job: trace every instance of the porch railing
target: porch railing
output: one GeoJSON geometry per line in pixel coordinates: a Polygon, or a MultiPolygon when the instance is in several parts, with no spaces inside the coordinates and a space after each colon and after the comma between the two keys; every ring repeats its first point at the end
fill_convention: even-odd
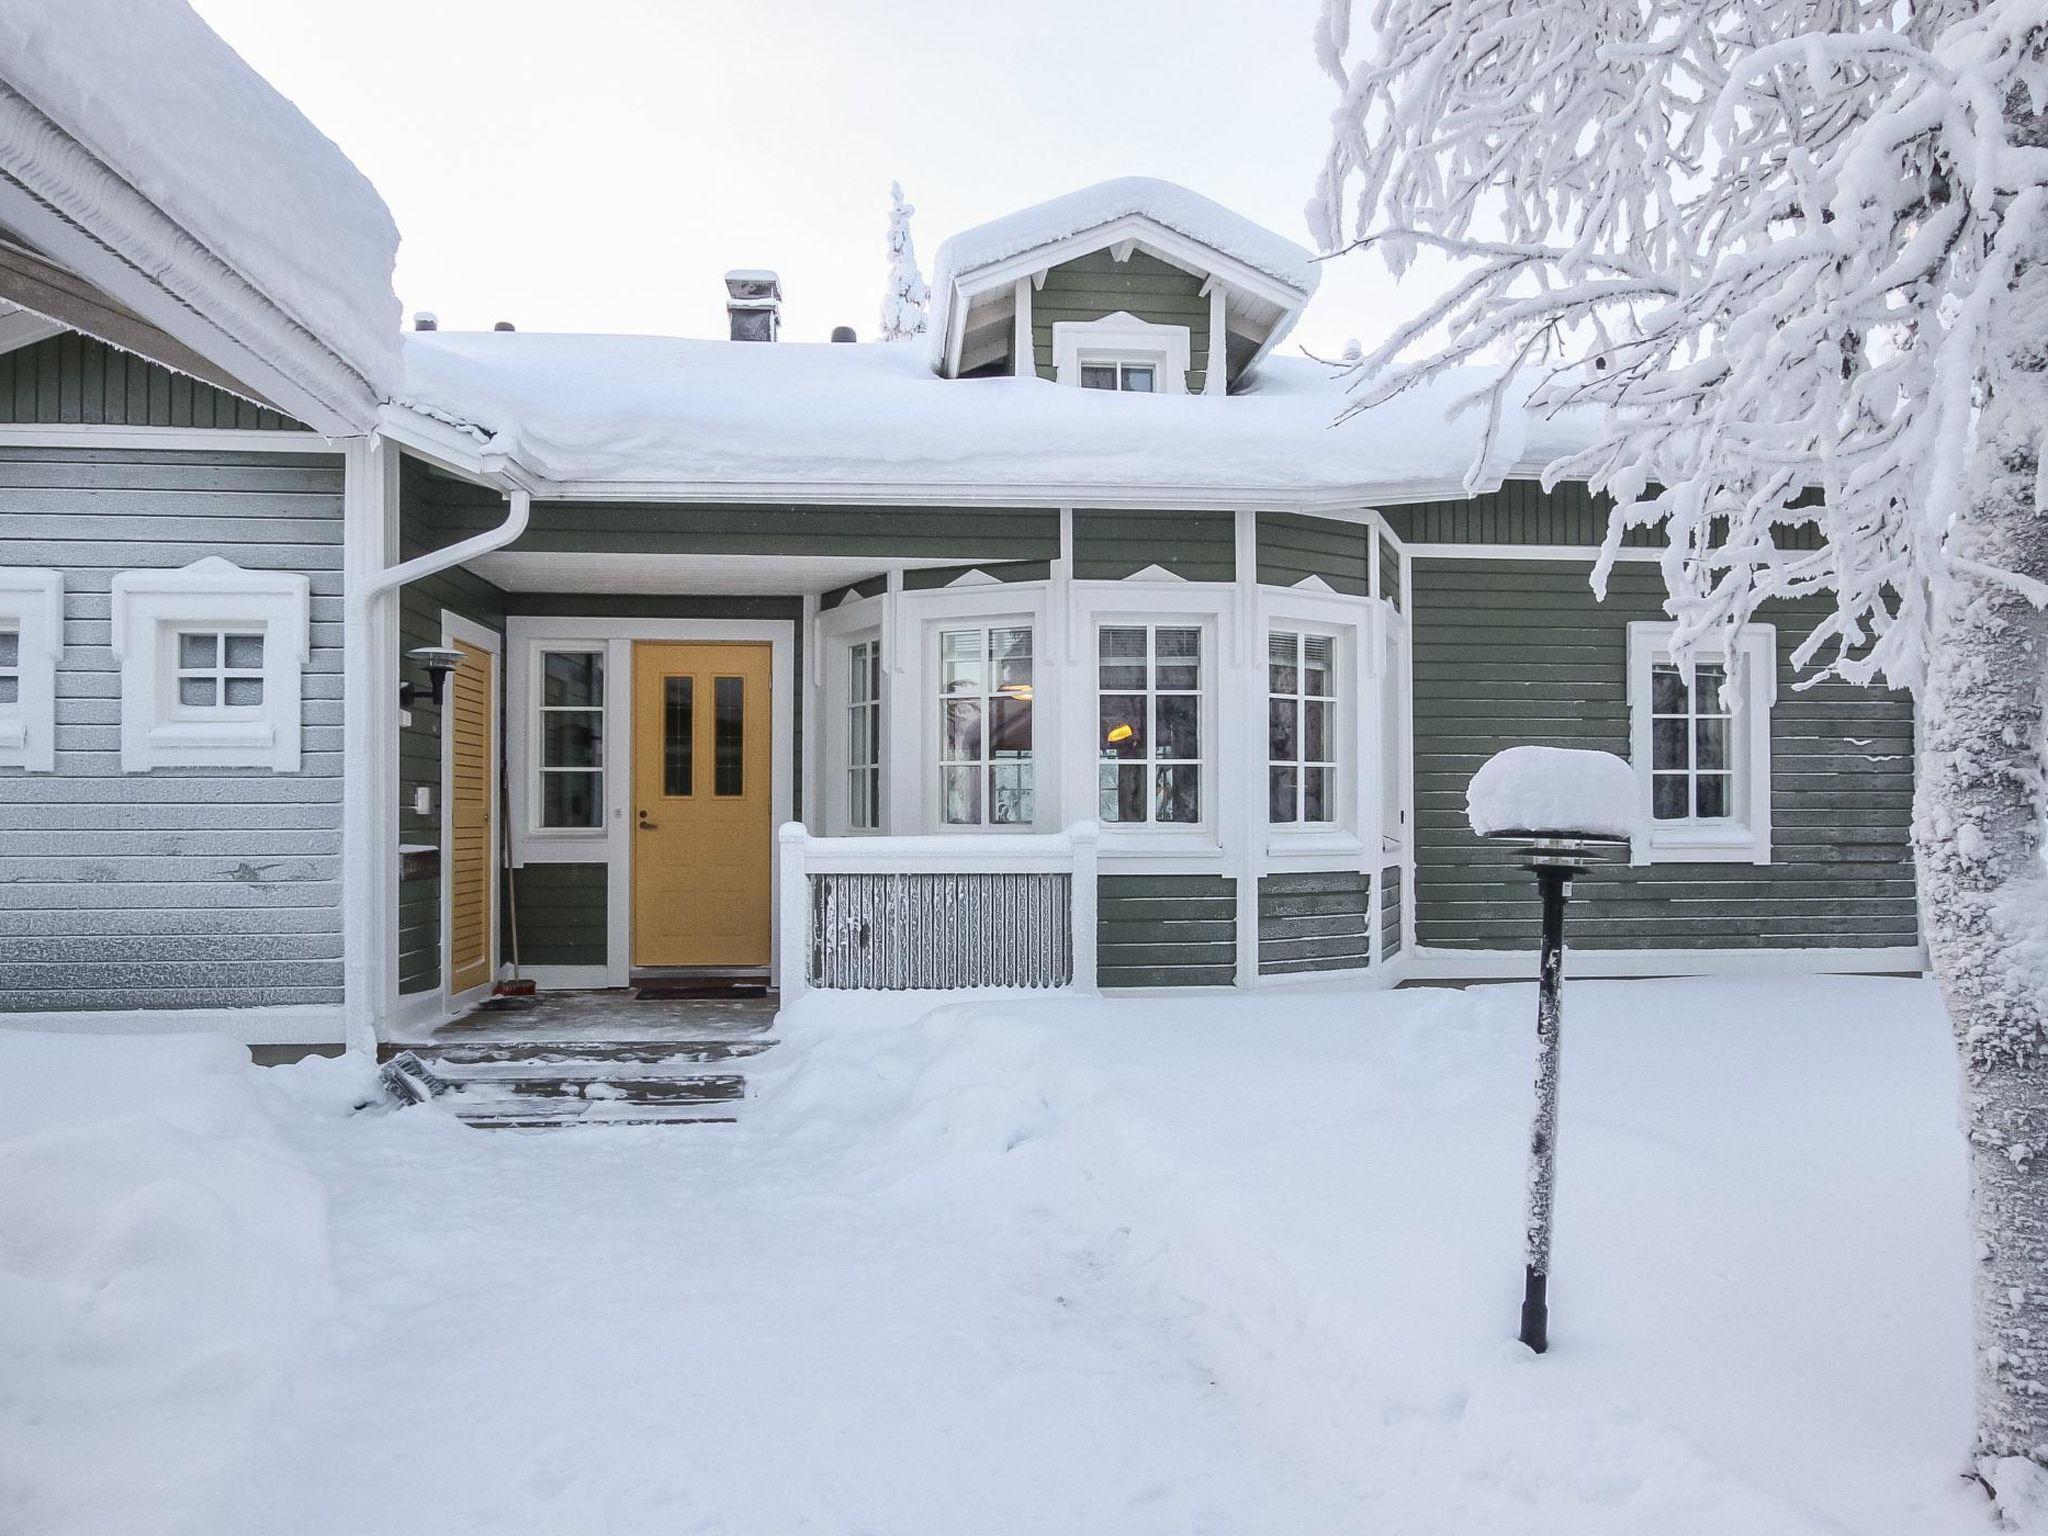
{"type": "Polygon", "coordinates": [[[860,990],[1095,987],[1097,827],[1089,821],[1060,834],[813,838],[800,824],[786,824],[780,832],[780,985],[786,1002],[812,987],[860,990]]]}

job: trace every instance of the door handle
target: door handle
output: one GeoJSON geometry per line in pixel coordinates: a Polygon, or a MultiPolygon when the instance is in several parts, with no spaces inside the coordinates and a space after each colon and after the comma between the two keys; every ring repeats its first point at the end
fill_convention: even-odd
{"type": "Polygon", "coordinates": [[[638,825],[641,830],[657,830],[658,824],[648,819],[647,815],[644,811],[639,814],[638,825]]]}

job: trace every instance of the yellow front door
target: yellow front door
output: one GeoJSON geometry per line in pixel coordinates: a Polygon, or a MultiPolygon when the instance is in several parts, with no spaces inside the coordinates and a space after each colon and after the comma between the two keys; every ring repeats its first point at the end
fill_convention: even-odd
{"type": "Polygon", "coordinates": [[[640,642],[634,646],[633,787],[633,964],[640,967],[764,967],[769,963],[772,832],[771,648],[765,644],[640,642]]]}
{"type": "Polygon", "coordinates": [[[494,816],[494,657],[485,650],[456,640],[461,659],[447,685],[444,721],[450,757],[450,787],[447,805],[450,853],[448,961],[450,994],[460,994],[487,984],[491,978],[496,832],[494,816]]]}

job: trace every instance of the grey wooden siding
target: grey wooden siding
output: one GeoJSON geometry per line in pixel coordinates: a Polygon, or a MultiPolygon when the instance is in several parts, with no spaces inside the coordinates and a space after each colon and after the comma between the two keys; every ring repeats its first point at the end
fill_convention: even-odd
{"type": "MultiPolygon", "coordinates": [[[[1477,840],[1467,828],[1463,798],[1471,774],[1492,752],[1523,742],[1628,752],[1625,625],[1660,618],[1661,581],[1654,567],[1617,566],[1605,605],[1593,601],[1586,562],[1419,560],[1415,564],[1414,661],[1417,939],[1426,946],[1526,949],[1538,921],[1532,882],[1510,850],[1477,840]]],[[[1906,696],[1833,682],[1796,692],[1788,656],[1813,623],[1812,606],[1768,604],[1758,617],[1777,626],[1781,682],[1772,720],[1774,864],[1609,863],[1580,882],[1571,920],[1573,943],[1589,949],[1910,945],[1918,941],[1908,837],[1912,783],[1912,713],[1906,696]]]]}
{"type": "Polygon", "coordinates": [[[1276,874],[1259,880],[1259,973],[1276,974],[1357,969],[1371,964],[1371,903],[1370,876],[1354,872],[1276,874]]]}
{"type": "Polygon", "coordinates": [[[1154,564],[1188,580],[1226,582],[1235,580],[1234,515],[1227,511],[1086,510],[1074,513],[1074,577],[1081,579],[1119,580],[1154,564]]]}
{"type": "Polygon", "coordinates": [[[342,461],[338,455],[0,449],[0,564],[59,567],[65,574],[65,646],[56,686],[57,756],[53,774],[0,770],[0,1011],[251,1007],[338,1003],[342,999],[341,848],[342,673],[341,646],[342,461]],[[213,554],[249,567],[303,572],[311,576],[311,659],[303,681],[302,771],[167,769],[129,776],[121,771],[119,671],[110,650],[112,576],[124,569],[179,567],[213,554]]]}
{"type": "MultiPolygon", "coordinates": [[[[519,959],[522,965],[605,965],[607,958],[607,864],[587,864],[529,864],[511,873],[516,885],[516,893],[519,959]]],[[[511,902],[501,899],[501,950],[508,961],[515,952],[511,902]]]]}
{"type": "Polygon", "coordinates": [[[1399,866],[1391,866],[1382,871],[1380,905],[1378,919],[1381,942],[1381,957],[1383,962],[1399,954],[1403,946],[1402,900],[1403,872],[1399,866]]]}
{"type": "Polygon", "coordinates": [[[1192,985],[1230,986],[1235,980],[1236,908],[1234,879],[1223,876],[1103,876],[1098,878],[1098,983],[1105,987],[1142,987],[1192,985]]]}
{"type": "Polygon", "coordinates": [[[1184,325],[1190,329],[1190,365],[1184,385],[1190,393],[1200,393],[1205,386],[1209,341],[1209,300],[1200,293],[1205,279],[1135,250],[1127,261],[1119,263],[1106,249],[1048,269],[1043,286],[1033,295],[1031,309],[1035,363],[1041,378],[1054,378],[1053,328],[1054,322],[1091,321],[1123,311],[1155,324],[1184,325]]]}
{"type": "Polygon", "coordinates": [[[1370,532],[1362,525],[1304,515],[1265,513],[1257,517],[1257,579],[1262,585],[1291,586],[1312,575],[1319,577],[1335,591],[1360,596],[1370,595],[1370,532]]]}
{"type": "Polygon", "coordinates": [[[106,424],[258,430],[303,430],[301,422],[72,331],[0,355],[0,422],[15,424],[106,424]]]}

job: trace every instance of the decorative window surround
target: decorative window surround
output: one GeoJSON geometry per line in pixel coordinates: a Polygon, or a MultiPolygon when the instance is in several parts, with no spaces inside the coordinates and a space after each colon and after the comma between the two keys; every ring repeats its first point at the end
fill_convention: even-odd
{"type": "Polygon", "coordinates": [[[1386,612],[1384,603],[1298,586],[1260,589],[1252,660],[1253,724],[1248,736],[1257,746],[1244,763],[1254,789],[1253,811],[1264,837],[1266,870],[1325,868],[1338,859],[1366,868],[1365,839],[1376,822],[1374,798],[1380,791],[1379,699],[1392,680],[1382,664],[1381,627],[1386,612]],[[1331,796],[1333,818],[1321,823],[1273,822],[1270,817],[1269,711],[1271,702],[1268,639],[1276,631],[1329,638],[1335,674],[1335,766],[1331,796]]]}
{"type": "Polygon", "coordinates": [[[0,682],[0,693],[11,692],[12,698],[0,698],[0,766],[21,768],[30,772],[51,772],[54,767],[54,674],[63,649],[63,579],[60,571],[37,568],[0,568],[0,632],[13,638],[12,656],[2,670],[13,683],[11,691],[0,682]]]}
{"type": "Polygon", "coordinates": [[[283,774],[300,771],[302,671],[309,660],[309,580],[293,572],[245,570],[220,557],[209,557],[177,570],[127,571],[112,581],[112,649],[121,666],[122,770],[133,773],[173,767],[266,768],[283,774]],[[207,708],[179,704],[177,681],[180,633],[262,635],[260,703],[207,708]]]}
{"type": "Polygon", "coordinates": [[[1189,327],[1148,322],[1128,312],[1121,311],[1094,321],[1062,321],[1053,323],[1053,358],[1057,383],[1079,387],[1083,366],[1130,365],[1154,368],[1158,394],[1185,394],[1187,373],[1191,365],[1191,340],[1189,327]]]}
{"type": "Polygon", "coordinates": [[[1669,664],[1673,624],[1639,622],[1628,625],[1628,674],[1631,760],[1638,781],[1645,832],[1631,845],[1633,864],[1700,862],[1771,863],[1771,715],[1777,688],[1775,629],[1755,622],[1744,627],[1732,655],[1707,647],[1694,652],[1697,664],[1727,664],[1737,703],[1729,723],[1730,815],[1655,819],[1654,806],[1652,678],[1657,666],[1669,664]]]}

